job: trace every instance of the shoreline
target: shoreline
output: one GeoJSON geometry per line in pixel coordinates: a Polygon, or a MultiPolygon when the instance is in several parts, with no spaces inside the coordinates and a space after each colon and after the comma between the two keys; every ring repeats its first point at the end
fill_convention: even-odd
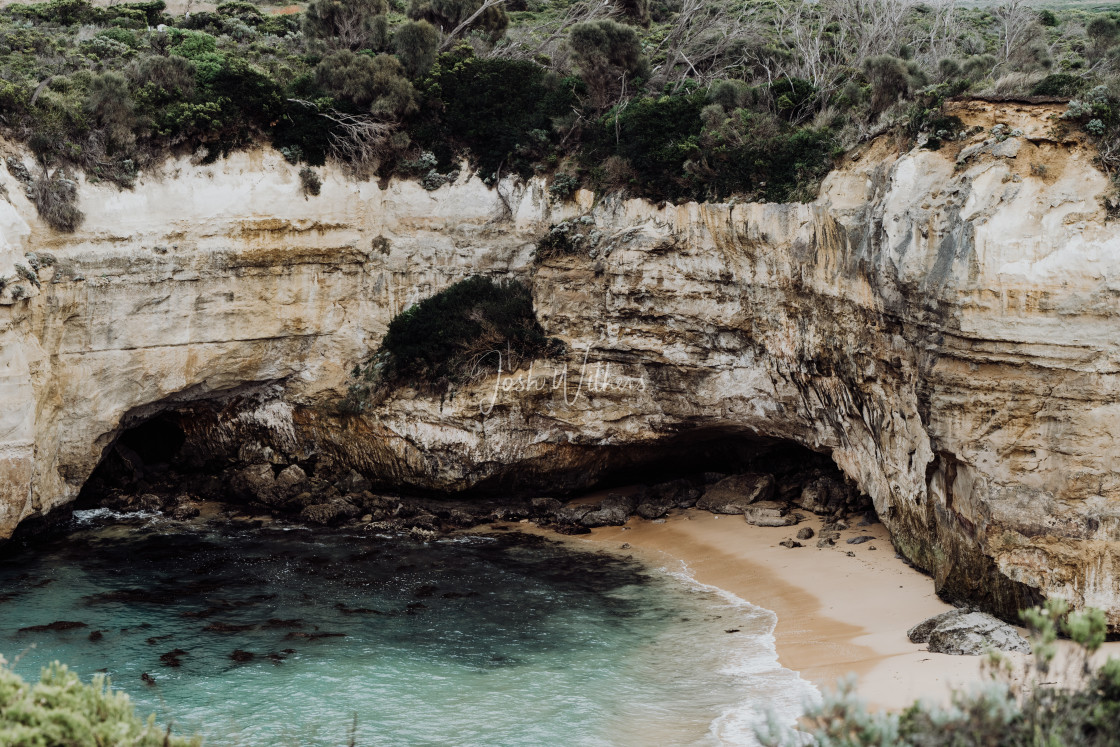
{"type": "MultiPolygon", "coordinates": [[[[846,529],[835,547],[817,548],[815,535],[800,548],[787,548],[778,544],[806,526],[819,533],[822,520],[814,515],[794,527],[764,528],[747,524],[741,517],[688,509],[658,522],[633,518],[622,527],[605,527],[569,539],[615,552],[630,552],[653,565],[686,570],[697,582],[719,588],[776,614],[777,622],[773,633],[780,666],[797,672],[823,692],[836,688],[837,681],[851,674],[858,676],[857,692],[872,709],[902,710],[918,699],[948,703],[950,690],[982,681],[982,656],[958,656],[930,653],[924,644],[911,644],[905,631],[929,617],[953,608],[935,595],[932,580],[897,557],[882,523],[846,529]],[[848,545],[845,540],[864,534],[875,538],[862,544],[848,545]]],[[[1011,655],[1023,662],[1029,657],[1011,655]]]]}

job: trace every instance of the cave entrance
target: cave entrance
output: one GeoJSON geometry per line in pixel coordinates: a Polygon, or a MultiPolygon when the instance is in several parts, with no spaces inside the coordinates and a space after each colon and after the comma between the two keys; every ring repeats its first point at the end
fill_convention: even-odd
{"type": "Polygon", "coordinates": [[[163,486],[176,478],[180,455],[187,438],[178,411],[165,411],[124,429],[107,448],[103,457],[80,491],[75,506],[80,509],[99,506],[124,492],[138,494],[163,486]]]}

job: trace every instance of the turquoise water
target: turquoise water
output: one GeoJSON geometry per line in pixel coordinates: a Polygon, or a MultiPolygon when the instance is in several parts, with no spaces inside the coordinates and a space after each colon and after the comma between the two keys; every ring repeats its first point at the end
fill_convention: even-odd
{"type": "Polygon", "coordinates": [[[297,527],[189,526],[155,517],[124,527],[104,511],[78,513],[84,523],[66,537],[0,555],[0,652],[27,678],[54,658],[67,663],[84,677],[103,670],[136,701],[137,709],[213,745],[346,745],[352,737],[358,745],[556,745],[751,744],[751,723],[769,708],[790,723],[811,686],[778,666],[772,645],[773,614],[691,582],[681,574],[519,533],[463,535],[430,541],[358,531],[311,531],[297,527]],[[60,621],[83,624],[66,630],[26,630],[60,621]]]}

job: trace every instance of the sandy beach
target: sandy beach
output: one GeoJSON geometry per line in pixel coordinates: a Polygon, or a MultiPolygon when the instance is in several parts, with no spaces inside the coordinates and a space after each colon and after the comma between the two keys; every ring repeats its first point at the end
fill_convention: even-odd
{"type": "Polygon", "coordinates": [[[850,673],[859,676],[859,693],[875,708],[901,709],[919,698],[947,701],[950,688],[982,680],[981,658],[930,653],[923,644],[912,644],[905,635],[908,628],[932,615],[952,608],[935,596],[932,580],[897,557],[882,523],[846,529],[835,547],[817,549],[815,538],[803,541],[804,547],[791,549],[778,544],[806,526],[818,531],[822,520],[812,516],[795,527],[763,528],[746,524],[741,517],[690,510],[673,515],[661,523],[632,518],[625,526],[596,529],[591,535],[574,539],[618,549],[623,545],[647,561],[680,571],[682,562],[697,581],[721,588],[778,614],[775,636],[780,663],[825,690],[850,673]],[[848,545],[845,540],[864,534],[875,538],[862,544],[848,545]]]}

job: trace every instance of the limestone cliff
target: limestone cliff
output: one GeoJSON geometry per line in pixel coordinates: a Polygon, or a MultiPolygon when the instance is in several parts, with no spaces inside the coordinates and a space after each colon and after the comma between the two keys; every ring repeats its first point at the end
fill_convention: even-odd
{"type": "Polygon", "coordinates": [[[104,185],[82,185],[83,227],[74,235],[55,234],[38,221],[14,179],[0,172],[10,198],[0,202],[0,274],[11,277],[0,299],[0,537],[24,520],[71,502],[120,430],[168,408],[220,397],[222,404],[196,434],[219,444],[251,436],[293,451],[320,450],[381,480],[424,489],[579,487],[594,481],[621,449],[740,434],[793,440],[830,455],[871,497],[901,552],[932,575],[944,595],[977,601],[1006,614],[1046,593],[1104,608],[1120,630],[1120,469],[1117,318],[1120,313],[1120,229],[1107,221],[1103,202],[1110,185],[1081,141],[1054,131],[1053,108],[970,103],[957,112],[976,132],[966,141],[900,153],[888,137],[869,144],[828,177],[815,204],[652,204],[631,199],[552,203],[542,181],[490,189],[468,176],[430,193],[408,182],[358,184],[329,171],[320,197],[303,198],[295,170],[271,151],[240,154],[210,166],[173,163],[125,193],[104,185]],[[530,280],[540,323],[569,346],[566,359],[536,363],[531,380],[492,376],[443,399],[403,388],[359,418],[336,412],[352,366],[375,347],[391,317],[412,303],[474,273],[530,280]],[[586,250],[534,263],[533,246],[551,223],[578,216],[589,234],[586,250]],[[37,252],[41,289],[14,268],[37,252]]]}

